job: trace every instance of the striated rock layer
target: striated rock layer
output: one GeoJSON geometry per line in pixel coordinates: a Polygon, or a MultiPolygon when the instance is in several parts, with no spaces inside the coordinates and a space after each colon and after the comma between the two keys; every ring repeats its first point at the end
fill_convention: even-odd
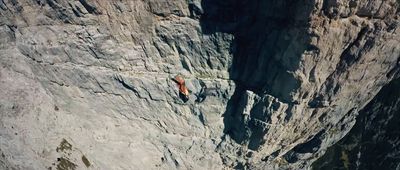
{"type": "Polygon", "coordinates": [[[117,1],[95,0],[0,0],[0,7],[0,169],[232,169],[306,169],[331,146],[348,133],[355,123],[357,115],[384,86],[400,75],[400,59],[399,2],[395,0],[365,0],[353,1],[315,0],[311,1],[283,0],[264,1],[260,0],[241,1],[237,0],[121,0],[117,1]],[[185,102],[179,95],[178,87],[172,78],[179,74],[185,79],[185,83],[190,92],[189,100],[185,102]]]}

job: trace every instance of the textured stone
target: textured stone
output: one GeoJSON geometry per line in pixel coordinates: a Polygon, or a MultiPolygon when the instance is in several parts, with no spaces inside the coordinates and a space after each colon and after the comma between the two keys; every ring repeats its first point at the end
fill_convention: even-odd
{"type": "Polygon", "coordinates": [[[399,2],[394,0],[335,1],[331,0],[301,1],[289,0],[281,1],[197,0],[183,1],[152,0],[116,1],[82,0],[71,1],[63,0],[1,0],[0,5],[0,115],[0,169],[43,169],[47,168],[96,169],[306,169],[331,146],[347,134],[355,123],[358,114],[380,90],[386,84],[399,77],[399,2]],[[179,97],[178,87],[172,79],[177,74],[182,75],[190,92],[189,101],[185,102],[179,97]],[[56,149],[66,145],[68,149],[56,149]]]}
{"type": "Polygon", "coordinates": [[[399,151],[400,147],[399,134],[399,120],[400,113],[399,109],[400,95],[399,91],[397,90],[400,84],[400,80],[397,79],[382,88],[382,89],[372,101],[362,110],[360,112],[357,122],[347,136],[342,139],[332,147],[328,149],[326,154],[313,164],[314,169],[389,169],[399,169],[400,167],[399,151]]]}

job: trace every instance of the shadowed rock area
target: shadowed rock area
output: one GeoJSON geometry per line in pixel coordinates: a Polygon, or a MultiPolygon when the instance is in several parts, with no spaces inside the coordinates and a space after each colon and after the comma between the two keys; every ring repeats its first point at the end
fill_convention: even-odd
{"type": "Polygon", "coordinates": [[[400,131],[399,127],[400,123],[400,91],[398,90],[400,86],[400,78],[383,87],[382,89],[374,99],[362,110],[361,110],[356,123],[350,132],[344,138],[327,150],[326,154],[313,164],[314,169],[400,169],[400,144],[399,137],[400,131]]]}
{"type": "MultiPolygon", "coordinates": [[[[395,0],[345,0],[341,1],[327,0],[298,1],[292,0],[251,0],[247,1],[231,0],[109,0],[0,0],[0,90],[0,169],[307,169],[333,145],[341,139],[357,124],[356,128],[369,121],[357,115],[374,115],[381,111],[372,104],[386,100],[377,96],[383,87],[400,76],[399,2],[395,0]],[[172,79],[178,74],[184,79],[189,95],[182,96],[178,84],[172,79]]],[[[391,108],[397,103],[385,103],[391,108]]],[[[390,121],[390,117],[381,118],[390,121]]]]}

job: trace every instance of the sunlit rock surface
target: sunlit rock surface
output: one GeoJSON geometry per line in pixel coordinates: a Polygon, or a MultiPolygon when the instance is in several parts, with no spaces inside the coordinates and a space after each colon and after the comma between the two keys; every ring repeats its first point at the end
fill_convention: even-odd
{"type": "Polygon", "coordinates": [[[394,0],[383,1],[373,0],[349,1],[318,0],[312,1],[284,0],[274,1],[251,0],[247,1],[231,0],[132,0],[111,1],[93,0],[1,0],[0,8],[0,169],[247,169],[306,169],[330,147],[348,133],[355,123],[358,114],[378,93],[382,87],[398,77],[400,69],[399,2],[394,0]],[[180,97],[178,87],[172,78],[178,74],[185,78],[190,95],[187,103],[180,97]]]}

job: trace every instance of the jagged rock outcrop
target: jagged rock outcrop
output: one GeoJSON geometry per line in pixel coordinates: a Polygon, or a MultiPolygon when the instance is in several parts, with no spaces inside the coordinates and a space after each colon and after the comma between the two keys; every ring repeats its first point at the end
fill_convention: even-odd
{"type": "Polygon", "coordinates": [[[347,134],[354,124],[359,111],[378,93],[383,86],[399,76],[400,69],[399,2],[394,0],[382,1],[374,0],[344,1],[326,0],[304,1],[287,0],[283,1],[193,0],[139,0],[129,1],[73,0],[1,0],[0,5],[0,118],[0,168],[7,169],[86,169],[222,169],[226,168],[277,169],[304,169],[324,153],[326,149],[347,134]],[[177,73],[182,75],[191,94],[187,102],[182,101],[175,83],[172,79],[177,73]],[[207,92],[205,100],[199,103],[197,97],[205,88],[207,92]]]}
{"type": "Polygon", "coordinates": [[[382,89],[374,99],[362,110],[361,110],[356,123],[347,136],[342,139],[327,151],[326,154],[313,164],[314,169],[394,169],[400,169],[400,151],[399,153],[400,145],[399,132],[400,118],[400,91],[398,90],[400,86],[400,78],[383,87],[382,89]]]}
{"type": "Polygon", "coordinates": [[[252,1],[239,5],[238,9],[249,12],[245,15],[239,14],[237,27],[234,33],[235,37],[234,45],[233,64],[230,71],[231,77],[236,83],[236,90],[227,106],[225,131],[233,141],[227,140],[227,148],[222,149],[226,153],[228,147],[237,143],[244,145],[243,150],[238,153],[245,153],[249,149],[254,151],[249,158],[242,159],[242,165],[257,168],[305,168],[327,148],[345,135],[352,127],[359,110],[363,108],[373,97],[383,85],[398,76],[399,58],[399,36],[396,28],[399,21],[397,4],[393,1],[385,1],[381,3],[373,2],[349,2],[317,1],[305,3],[301,1],[279,1],[273,2],[252,1]],[[252,19],[244,19],[239,17],[244,16],[252,19]]]}

